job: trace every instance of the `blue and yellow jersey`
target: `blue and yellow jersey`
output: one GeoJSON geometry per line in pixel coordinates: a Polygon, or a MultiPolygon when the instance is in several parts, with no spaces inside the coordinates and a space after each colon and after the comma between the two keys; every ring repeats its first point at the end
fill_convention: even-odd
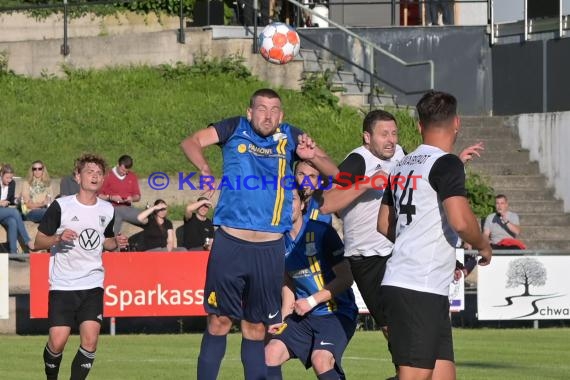
{"type": "Polygon", "coordinates": [[[309,201],[306,206],[307,210],[304,215],[305,217],[305,221],[312,220],[322,222],[328,224],[332,224],[332,214],[324,214],[319,211],[319,206],[318,201],[311,197],[309,201]]]}
{"type": "Polygon", "coordinates": [[[296,157],[295,151],[297,146],[298,136],[302,131],[286,123],[281,124],[275,134],[265,137],[258,135],[245,117],[234,117],[211,125],[217,130],[223,157],[223,182],[217,185],[221,190],[220,198],[216,208],[213,221],[215,225],[259,231],[283,233],[291,229],[292,193],[286,190],[290,182],[294,181],[292,165],[296,157]],[[229,185],[224,187],[224,182],[229,185]]]}
{"type": "MultiPolygon", "coordinates": [[[[330,282],[336,277],[332,268],[343,260],[344,247],[342,241],[332,226],[321,222],[309,220],[308,222],[304,221],[300,232],[294,241],[287,233],[285,237],[286,245],[285,267],[288,274],[292,279],[294,283],[296,299],[305,298],[323,289],[324,285],[330,282]]],[[[358,313],[352,289],[349,288],[326,303],[321,303],[310,312],[314,315],[341,314],[352,319],[356,319],[358,313]]]]}

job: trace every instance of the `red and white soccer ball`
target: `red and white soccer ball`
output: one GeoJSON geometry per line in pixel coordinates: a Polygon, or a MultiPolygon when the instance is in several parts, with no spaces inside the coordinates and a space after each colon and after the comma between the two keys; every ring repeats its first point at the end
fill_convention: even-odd
{"type": "Polygon", "coordinates": [[[276,22],[270,24],[265,27],[259,36],[259,48],[261,54],[268,62],[281,65],[289,62],[299,53],[300,47],[300,37],[294,29],[285,23],[276,22]]]}

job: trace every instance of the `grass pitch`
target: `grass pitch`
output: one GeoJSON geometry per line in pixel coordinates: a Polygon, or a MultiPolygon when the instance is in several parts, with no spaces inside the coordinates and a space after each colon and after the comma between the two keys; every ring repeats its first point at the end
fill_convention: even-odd
{"type": "MultiPolygon", "coordinates": [[[[472,380],[513,379],[570,379],[570,329],[455,329],[454,331],[454,339],[458,379],[472,380]]],[[[135,335],[101,336],[97,358],[88,379],[95,380],[131,380],[150,379],[154,380],[195,379],[197,357],[201,338],[200,334],[182,334],[178,335],[135,335]]],[[[379,332],[359,332],[355,334],[345,354],[343,363],[348,379],[384,379],[394,374],[384,339],[379,332]]],[[[0,340],[0,379],[5,380],[26,380],[43,379],[42,351],[46,340],[46,336],[2,336],[0,340]]],[[[228,345],[219,380],[235,380],[243,378],[239,351],[240,334],[231,334],[228,341],[228,345]]],[[[313,371],[306,371],[298,361],[292,360],[284,366],[284,378],[289,379],[314,379],[313,371]]],[[[69,368],[78,345],[78,338],[74,335],[68,343],[63,359],[60,379],[69,379],[69,368]]]]}

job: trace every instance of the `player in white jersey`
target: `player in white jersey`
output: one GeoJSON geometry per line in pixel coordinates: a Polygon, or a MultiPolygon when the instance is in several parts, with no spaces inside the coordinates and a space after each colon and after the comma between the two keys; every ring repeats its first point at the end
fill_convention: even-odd
{"type": "Polygon", "coordinates": [[[98,198],[97,193],[102,186],[106,165],[104,159],[94,155],[84,155],[76,161],[75,170],[80,189],[76,195],[59,198],[51,204],[39,225],[35,243],[36,249],[50,249],[49,280],[50,286],[48,307],[49,337],[43,353],[46,375],[48,380],[57,379],[64,349],[72,328],[77,322],[79,326],[80,338],[80,346],[71,365],[71,380],[86,379],[93,364],[98,338],[103,317],[103,293],[104,271],[102,263],[102,250],[113,250],[119,247],[126,247],[128,240],[126,236],[115,237],[113,232],[114,210],[111,204],[98,198]]]}
{"type": "Polygon", "coordinates": [[[479,265],[489,265],[492,254],[488,239],[481,233],[476,217],[471,210],[466,197],[464,168],[460,159],[451,153],[460,127],[460,122],[456,112],[457,103],[453,95],[432,91],[423,96],[417,106],[423,143],[413,152],[401,160],[391,171],[388,186],[384,194],[378,220],[378,230],[395,242],[392,256],[388,262],[382,285],[382,301],[387,321],[393,362],[400,367],[399,376],[400,380],[435,379],[455,379],[455,370],[448,295],[455,268],[455,244],[458,235],[478,250],[481,257],[479,265]]]}
{"type": "Polygon", "coordinates": [[[342,219],[345,249],[345,255],[349,260],[354,279],[371,314],[379,326],[385,326],[380,310],[379,295],[380,285],[384,273],[386,262],[392,251],[392,242],[376,231],[376,222],[384,185],[391,167],[405,155],[398,143],[398,134],[396,121],[393,115],[383,110],[374,110],[367,114],[363,122],[363,145],[351,151],[339,166],[338,184],[347,188],[334,188],[324,193],[324,203],[320,210],[324,213],[338,212],[342,219]],[[355,186],[355,183],[365,177],[373,178],[355,186]],[[354,186],[350,190],[347,186],[354,186]]]}

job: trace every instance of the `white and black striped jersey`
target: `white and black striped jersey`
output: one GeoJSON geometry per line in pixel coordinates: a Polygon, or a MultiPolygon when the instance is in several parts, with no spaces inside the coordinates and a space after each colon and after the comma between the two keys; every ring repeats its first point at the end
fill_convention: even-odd
{"type": "MultiPolygon", "coordinates": [[[[379,178],[374,182],[379,189],[370,189],[360,196],[344,209],[339,212],[343,222],[343,235],[345,247],[345,256],[388,256],[392,251],[393,244],[377,231],[377,219],[382,197],[384,191],[381,187],[386,185],[386,179],[379,178]]],[[[396,162],[404,157],[404,152],[400,146],[396,145],[395,155],[390,159],[385,160],[378,158],[362,145],[351,152],[339,167],[341,173],[347,172],[353,176],[362,175],[373,177],[380,169],[388,174],[396,162]],[[353,162],[345,165],[351,158],[353,162]]]]}
{"type": "Polygon", "coordinates": [[[114,208],[110,203],[97,198],[97,203],[93,205],[84,205],[78,201],[76,195],[72,195],[60,198],[53,202],[48,209],[38,228],[39,231],[49,236],[62,233],[67,228],[77,233],[78,238],[71,242],[61,242],[51,248],[49,271],[50,290],[79,290],[103,287],[104,277],[104,270],[102,262],[103,243],[106,238],[113,237],[114,208]]]}
{"type": "Polygon", "coordinates": [[[458,236],[449,224],[441,202],[450,197],[457,196],[466,196],[464,166],[458,157],[433,146],[421,144],[416,150],[402,159],[391,171],[388,187],[384,194],[383,203],[394,207],[396,222],[396,238],[392,257],[388,261],[385,275],[382,284],[448,296],[456,261],[455,248],[458,236]]]}

